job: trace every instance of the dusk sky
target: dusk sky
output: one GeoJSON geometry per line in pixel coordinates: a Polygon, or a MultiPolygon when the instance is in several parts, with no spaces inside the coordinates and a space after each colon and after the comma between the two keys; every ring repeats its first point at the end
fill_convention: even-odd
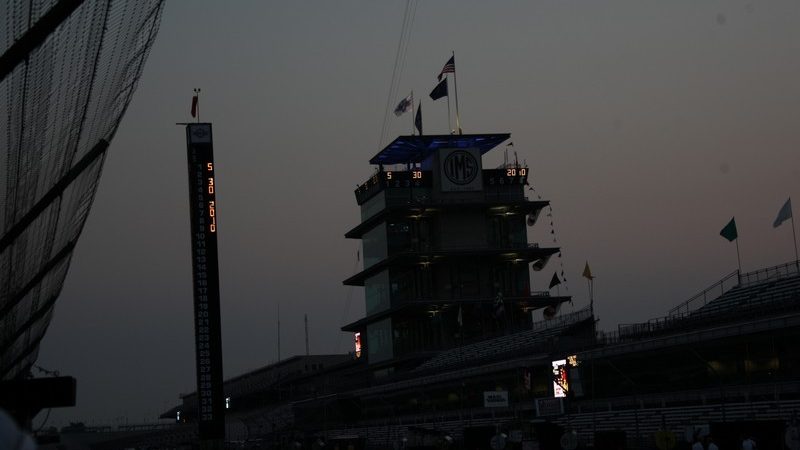
{"type": "MultiPolygon", "coordinates": [[[[188,122],[192,88],[201,87],[201,120],[213,122],[216,161],[224,367],[226,379],[277,360],[277,309],[280,302],[282,357],[304,353],[303,313],[309,314],[311,353],[350,352],[352,337],[338,328],[364,315],[363,288],[344,287],[341,281],[361,269],[355,257],[361,242],[343,237],[361,218],[352,190],[375,170],[367,161],[393,137],[410,133],[411,116],[391,116],[388,139],[380,139],[405,2],[251,2],[175,1],[166,3],[161,29],[132,102],[111,147],[92,211],[79,243],[37,365],[78,378],[77,407],[52,411],[48,426],[80,421],[97,424],[150,421],[179,402],[178,393],[194,391],[195,376],[185,133],[175,122],[188,122]]],[[[800,198],[800,1],[695,1],[453,1],[419,2],[395,104],[412,90],[423,103],[425,133],[447,134],[447,101],[427,97],[452,50],[456,53],[461,123],[465,133],[510,132],[520,159],[529,163],[536,192],[552,202],[554,225],[568,282],[561,293],[573,295],[575,309],[588,304],[587,282],[580,276],[587,259],[595,275],[595,304],[601,330],[656,317],[736,269],[736,247],[718,235],[723,225],[736,216],[743,271],[753,270],[794,260],[791,221],[774,230],[771,224],[787,197],[800,198]]],[[[547,217],[529,231],[530,241],[553,246],[547,217]]],[[[533,274],[534,289],[543,289],[561,262],[555,257],[543,272],[533,274]]],[[[493,168],[503,162],[502,148],[489,152],[483,165],[493,168]]]]}

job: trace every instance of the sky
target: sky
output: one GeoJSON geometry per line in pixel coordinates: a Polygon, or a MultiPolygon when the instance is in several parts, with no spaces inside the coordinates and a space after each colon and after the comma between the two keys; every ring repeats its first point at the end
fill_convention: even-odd
{"type": "MultiPolygon", "coordinates": [[[[52,411],[46,425],[62,426],[72,421],[105,424],[152,422],[195,386],[185,133],[175,122],[188,122],[192,88],[201,87],[200,114],[214,125],[224,370],[228,378],[276,361],[279,303],[282,357],[304,353],[303,315],[309,314],[311,353],[349,352],[352,338],[338,328],[365,315],[362,289],[343,286],[341,281],[359,271],[358,242],[343,237],[361,218],[352,190],[374,171],[367,161],[393,137],[411,132],[411,116],[390,117],[388,136],[380,139],[405,7],[403,1],[208,2],[168,1],[160,29],[135,96],[111,146],[91,214],[79,242],[36,365],[78,378],[77,407],[52,411]]],[[[791,222],[773,230],[772,221],[789,195],[800,201],[800,4],[794,0],[758,1],[457,1],[419,2],[394,105],[411,91],[423,102],[425,133],[448,133],[446,101],[427,98],[452,50],[456,54],[461,124],[465,133],[510,132],[519,158],[529,164],[535,193],[552,202],[555,234],[564,257],[533,276],[534,288],[544,288],[562,262],[575,309],[587,305],[588,288],[580,275],[587,260],[595,276],[595,308],[602,330],[659,316],[737,268],[736,246],[718,235],[723,226],[735,215],[744,272],[794,260],[791,222]]],[[[553,245],[548,218],[529,230],[530,241],[553,245]]],[[[489,152],[483,165],[493,168],[503,162],[502,149],[489,152]]]]}

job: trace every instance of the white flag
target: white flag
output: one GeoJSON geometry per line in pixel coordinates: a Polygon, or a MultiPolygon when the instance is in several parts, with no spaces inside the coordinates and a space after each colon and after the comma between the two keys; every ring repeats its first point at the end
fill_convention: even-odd
{"type": "Polygon", "coordinates": [[[773,227],[777,227],[781,225],[785,220],[792,218],[791,198],[789,198],[782,207],[779,212],[774,222],[773,223],[773,227]]]}
{"type": "Polygon", "coordinates": [[[412,95],[414,94],[410,94],[409,96],[401,100],[395,108],[394,113],[397,117],[408,111],[410,111],[413,106],[412,95]]]}

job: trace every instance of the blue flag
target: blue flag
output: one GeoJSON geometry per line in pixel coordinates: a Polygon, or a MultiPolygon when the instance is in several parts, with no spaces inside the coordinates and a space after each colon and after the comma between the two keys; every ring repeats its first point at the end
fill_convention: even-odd
{"type": "Polygon", "coordinates": [[[431,91],[430,96],[433,100],[437,100],[445,96],[448,96],[448,91],[447,78],[438,83],[436,87],[431,91]]]}

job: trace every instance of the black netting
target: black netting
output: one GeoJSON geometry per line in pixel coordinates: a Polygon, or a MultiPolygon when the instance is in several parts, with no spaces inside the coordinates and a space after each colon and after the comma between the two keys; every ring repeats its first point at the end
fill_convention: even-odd
{"type": "MultiPolygon", "coordinates": [[[[109,0],[86,0],[0,82],[0,117],[5,128],[0,137],[0,237],[11,236],[15,226],[102,140],[111,141],[130,101],[157,32],[164,0],[113,1],[109,0]]],[[[38,346],[52,315],[53,304],[64,282],[72,248],[87,218],[98,183],[105,155],[101,153],[82,172],[0,251],[0,378],[6,379],[24,375],[38,354],[38,346]]],[[[0,4],[0,15],[4,28],[0,49],[4,52],[59,1],[11,0],[0,4]]]]}

